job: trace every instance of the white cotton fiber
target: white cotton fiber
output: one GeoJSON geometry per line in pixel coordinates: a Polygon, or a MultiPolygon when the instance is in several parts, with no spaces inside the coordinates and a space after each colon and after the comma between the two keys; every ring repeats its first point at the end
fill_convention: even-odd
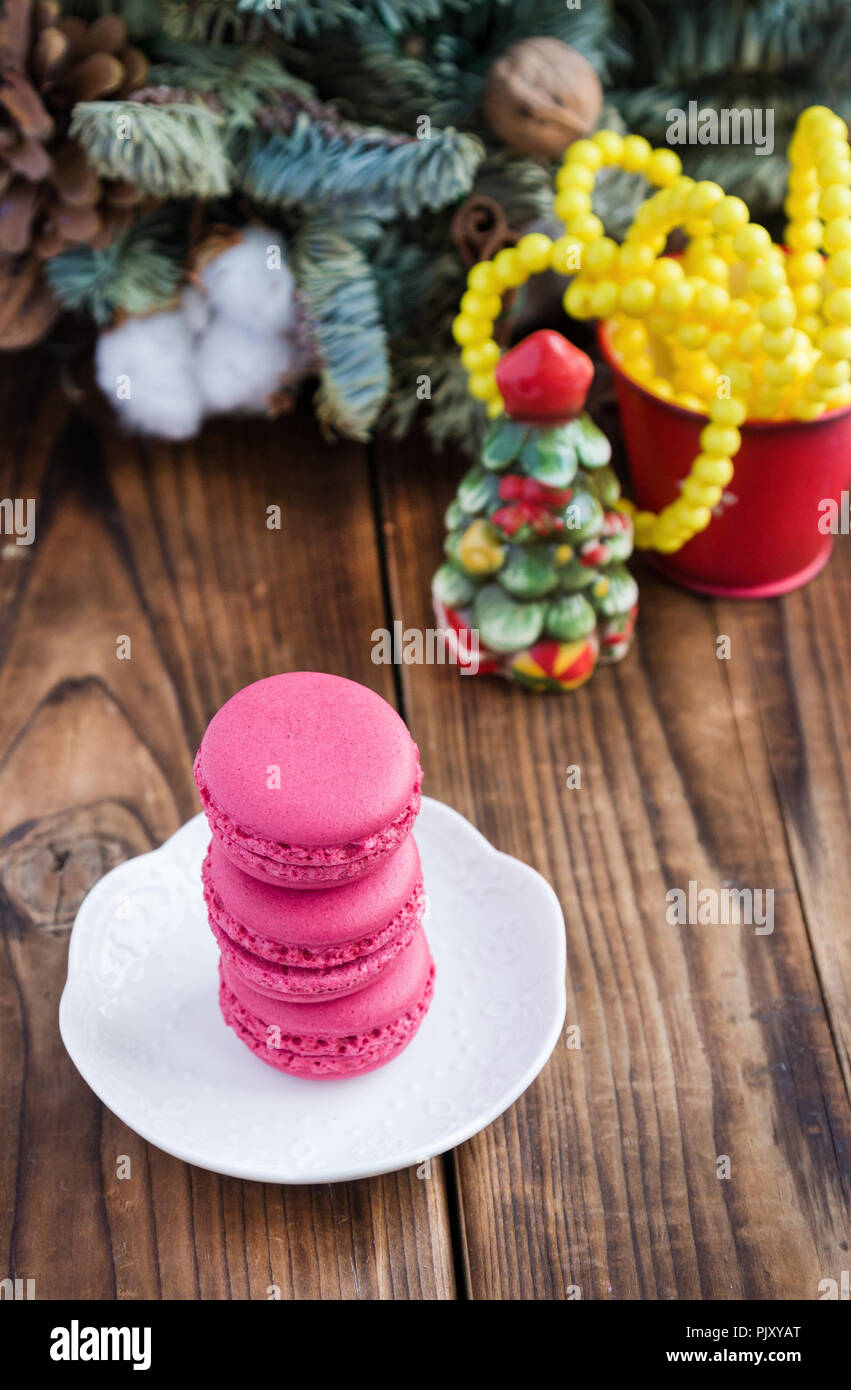
{"type": "Polygon", "coordinates": [[[179,307],[145,317],[130,318],[100,335],[96,352],[97,381],[128,428],[176,441],[196,435],[207,415],[234,412],[265,413],[284,377],[293,383],[312,370],[312,352],[306,345],[299,343],[295,283],[287,265],[281,238],[269,229],[254,227],[245,230],[236,244],[215,256],[181,292],[179,307]]]}
{"type": "Polygon", "coordinates": [[[256,333],[294,333],[296,325],[295,283],[286,261],[284,244],[279,235],[271,230],[253,227],[244,231],[239,242],[216,256],[200,272],[200,279],[212,308],[231,320],[256,333]]]}
{"type": "Polygon", "coordinates": [[[240,410],[264,411],[272,394],[279,386],[283,376],[293,370],[296,360],[296,350],[288,340],[270,335],[261,336],[222,316],[215,316],[199,339],[196,358],[196,371],[206,410],[210,413],[222,413],[240,410]]]}
{"type": "Polygon", "coordinates": [[[198,432],[203,418],[203,401],[196,374],[194,341],[183,313],[179,309],[125,320],[119,326],[100,335],[96,351],[96,377],[101,390],[113,403],[122,421],[132,429],[174,440],[191,438],[198,432]]]}
{"type": "Polygon", "coordinates": [[[211,314],[209,302],[204,293],[190,284],[181,292],[181,306],[187,325],[193,334],[200,334],[208,324],[211,314]]]}

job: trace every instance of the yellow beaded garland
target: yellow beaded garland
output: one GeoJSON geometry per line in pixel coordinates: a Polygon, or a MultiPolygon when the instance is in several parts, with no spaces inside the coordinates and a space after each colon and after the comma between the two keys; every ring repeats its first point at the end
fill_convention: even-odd
{"type": "Polygon", "coordinates": [[[813,107],[801,114],[789,148],[790,169],[785,240],[789,253],[774,245],[766,229],[751,222],[747,205],[711,181],[696,182],[682,173],[679,157],[668,148],[653,149],[644,138],[605,130],[571,144],[556,178],[555,210],[567,233],[555,241],[535,232],[471,269],[453,330],[474,395],[494,418],[503,409],[494,373],[501,352],[491,333],[505,292],[548,267],[573,277],[563,299],[571,317],[608,319],[610,345],[623,371],[656,396],[709,418],[700,435],[701,448],[677,499],[655,516],[624,500],[618,505],[632,518],[637,546],[673,553],[711,522],[711,511],[733,474],[732,458],[741,446],[740,425],[753,418],[812,420],[851,403],[851,160],[845,123],[825,107],[813,107]],[[641,205],[621,246],[609,239],[593,210],[592,195],[598,171],[613,166],[645,175],[657,190],[641,205]],[[681,262],[663,256],[669,232],[682,226],[690,240],[681,262]]]}

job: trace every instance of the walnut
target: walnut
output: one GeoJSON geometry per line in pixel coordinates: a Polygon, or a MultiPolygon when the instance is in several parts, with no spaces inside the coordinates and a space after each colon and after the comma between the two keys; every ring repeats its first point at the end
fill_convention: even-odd
{"type": "Polygon", "coordinates": [[[603,96],[601,84],[589,61],[559,39],[542,37],[523,40],[512,45],[492,66],[487,80],[483,102],[485,116],[494,133],[514,150],[541,159],[560,157],[573,140],[589,134],[594,128],[602,108],[603,96]]]}

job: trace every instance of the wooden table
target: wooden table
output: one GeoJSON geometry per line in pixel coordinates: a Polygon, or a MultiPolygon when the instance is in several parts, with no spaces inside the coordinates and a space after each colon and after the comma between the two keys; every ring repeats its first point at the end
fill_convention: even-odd
{"type": "Polygon", "coordinates": [[[851,1078],[851,875],[848,852],[851,563],[846,536],[822,578],[783,601],[743,604],[697,600],[635,565],[643,592],[637,643],[627,660],[570,697],[532,697],[497,681],[460,680],[451,668],[374,666],[370,633],[398,618],[407,626],[430,627],[429,581],[442,547],[442,514],[463,464],[414,442],[367,448],[321,443],[310,418],[216,424],[195,444],[171,447],[131,441],[70,403],[38,358],[0,363],[2,496],[38,497],[36,544],[2,543],[2,670],[0,674],[3,951],[0,981],[0,1099],[4,1142],[0,1159],[0,1273],[37,1278],[37,1297],[262,1299],[275,1283],[284,1298],[561,1299],[576,1285],[585,1299],[819,1298],[819,1282],[849,1268],[849,1082],[851,1078]],[[319,668],[361,680],[400,706],[420,746],[428,793],[455,806],[499,848],[530,862],[556,887],[567,923],[568,1024],[581,1028],[581,1049],[561,1043],[542,1075],[503,1117],[419,1178],[413,1170],[349,1184],[294,1189],[239,1182],[190,1167],[142,1142],[95,1099],[63,1051],[56,1020],[71,924],[82,895],[112,864],[157,845],[197,810],[191,761],[208,718],[241,685],[282,669],[319,668]],[[665,891],[689,883],[774,888],[776,930],[667,924],[665,891]],[[119,1154],[131,1155],[133,1180],[116,1180],[119,1154]],[[268,506],[282,507],[282,530],[266,527],[268,506]],[[581,789],[566,787],[567,765],[581,766],[581,789]],[[718,635],[731,638],[731,659],[716,658],[718,635]],[[130,636],[132,660],[117,660],[117,642],[130,636]],[[720,1155],[730,1157],[731,1177],[717,1176],[720,1155]]]}

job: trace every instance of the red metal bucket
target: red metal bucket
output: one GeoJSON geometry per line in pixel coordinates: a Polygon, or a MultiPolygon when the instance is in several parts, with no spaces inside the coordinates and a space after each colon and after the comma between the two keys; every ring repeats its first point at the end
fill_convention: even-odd
{"type": "MultiPolygon", "coordinates": [[[[822,569],[830,557],[834,538],[825,528],[825,503],[828,498],[841,506],[841,495],[851,481],[851,407],[843,407],[811,422],[746,423],[741,426],[742,444],[733,461],[735,472],[708,527],[672,555],[652,556],[653,563],[672,580],[699,592],[738,598],[772,597],[804,585],[822,569]]],[[[707,417],[659,399],[624,375],[613,356],[605,323],[597,329],[601,350],[613,373],[637,507],[656,512],[679,496],[678,484],[686,477],[700,448],[699,436],[707,417]]]]}

